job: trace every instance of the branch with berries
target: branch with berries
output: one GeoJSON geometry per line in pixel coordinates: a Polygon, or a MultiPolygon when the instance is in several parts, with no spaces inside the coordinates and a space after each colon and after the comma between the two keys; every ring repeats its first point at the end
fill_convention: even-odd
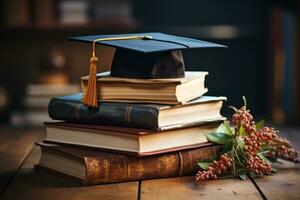
{"type": "Polygon", "coordinates": [[[261,176],[270,174],[277,171],[273,168],[273,163],[279,158],[295,162],[298,162],[297,158],[298,154],[293,148],[289,141],[278,136],[278,131],[273,128],[264,126],[264,122],[263,121],[255,123],[252,116],[247,108],[246,100],[244,96],[244,106],[239,109],[231,106],[235,113],[233,114],[231,122],[227,122],[223,123],[216,133],[211,133],[207,135],[208,140],[211,142],[223,145],[223,150],[222,154],[219,158],[215,157],[197,162],[201,169],[196,175],[196,180],[197,182],[202,180],[215,179],[219,177],[238,177],[245,179],[247,175],[254,176],[261,176]]]}

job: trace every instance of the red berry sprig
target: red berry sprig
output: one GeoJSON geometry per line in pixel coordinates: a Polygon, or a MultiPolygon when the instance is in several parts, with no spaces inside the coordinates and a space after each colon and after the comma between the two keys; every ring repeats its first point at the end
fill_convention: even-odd
{"type": "Polygon", "coordinates": [[[277,137],[276,140],[271,141],[269,144],[275,147],[275,150],[270,152],[266,154],[267,157],[274,158],[281,158],[287,160],[293,161],[294,162],[298,162],[298,152],[293,149],[292,146],[289,141],[288,142],[285,138],[277,137]]]}
{"type": "Polygon", "coordinates": [[[244,98],[245,105],[239,109],[232,107],[235,112],[232,117],[232,123],[233,127],[224,126],[226,129],[226,134],[212,133],[208,139],[212,142],[228,145],[226,147],[230,146],[231,149],[222,155],[219,160],[213,162],[211,166],[205,171],[199,171],[196,175],[196,181],[215,179],[219,176],[227,172],[231,172],[234,176],[239,175],[245,175],[245,173],[253,173],[257,175],[269,175],[272,171],[272,163],[265,157],[274,158],[281,158],[297,162],[298,153],[293,149],[291,144],[285,139],[278,136],[278,131],[273,128],[267,127],[257,128],[249,109],[247,109],[246,103],[246,99],[244,98]]]}
{"type": "Polygon", "coordinates": [[[252,133],[256,131],[255,121],[254,123],[253,118],[254,117],[250,114],[250,110],[245,107],[247,106],[243,106],[233,114],[232,118],[232,122],[234,123],[236,128],[243,127],[244,127],[246,132],[248,133],[252,133]]]}
{"type": "Polygon", "coordinates": [[[225,173],[232,165],[232,159],[229,155],[225,153],[226,154],[221,155],[219,160],[218,161],[214,161],[212,165],[205,171],[199,171],[196,175],[196,181],[212,179],[216,179],[218,175],[225,173]]]}
{"type": "Polygon", "coordinates": [[[266,175],[271,173],[272,171],[272,166],[268,163],[267,163],[262,160],[256,155],[250,155],[246,163],[246,167],[251,171],[258,175],[266,175]]]}
{"type": "Polygon", "coordinates": [[[265,175],[271,173],[272,169],[272,166],[268,163],[267,163],[257,156],[257,154],[261,148],[263,144],[264,143],[277,137],[276,132],[273,128],[271,128],[265,127],[258,130],[256,129],[255,122],[253,121],[253,117],[250,113],[250,110],[246,110],[246,106],[244,106],[236,112],[233,116],[233,121],[236,125],[238,129],[241,126],[243,126],[248,134],[244,139],[248,160],[246,162],[246,167],[249,171],[253,172],[258,175],[265,175]]]}
{"type": "Polygon", "coordinates": [[[248,135],[244,138],[244,143],[245,141],[246,148],[248,155],[256,155],[261,148],[262,145],[267,142],[276,138],[278,138],[277,132],[274,128],[264,127],[255,132],[248,135]]]}

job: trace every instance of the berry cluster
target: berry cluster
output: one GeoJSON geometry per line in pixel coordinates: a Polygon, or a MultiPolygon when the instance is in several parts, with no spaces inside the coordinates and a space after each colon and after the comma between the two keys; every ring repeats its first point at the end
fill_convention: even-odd
{"type": "Polygon", "coordinates": [[[248,170],[253,172],[258,175],[263,175],[271,173],[273,167],[269,164],[260,159],[257,155],[258,152],[261,148],[263,142],[266,142],[272,139],[273,135],[268,134],[268,132],[264,132],[262,129],[256,131],[256,132],[246,136],[244,140],[245,142],[245,146],[247,154],[248,159],[246,162],[246,166],[248,170]]]}
{"type": "Polygon", "coordinates": [[[268,127],[264,127],[259,130],[262,133],[265,138],[266,139],[262,140],[263,142],[271,140],[275,140],[273,139],[278,138],[278,131],[273,128],[268,127]]]}
{"type": "MultiPolygon", "coordinates": [[[[285,139],[278,136],[278,131],[273,128],[267,127],[257,128],[250,112],[246,106],[246,101],[244,98],[245,105],[239,109],[232,107],[235,111],[232,118],[232,122],[235,132],[230,134],[231,137],[225,145],[230,146],[232,150],[222,155],[218,161],[214,161],[212,165],[205,171],[199,171],[196,175],[196,181],[211,179],[215,179],[218,176],[230,170],[234,176],[239,175],[239,171],[243,171],[243,173],[247,173],[251,172],[257,175],[266,175],[272,173],[272,165],[265,156],[271,158],[281,158],[293,161],[297,161],[297,152],[293,149],[291,144],[285,139]],[[261,155],[260,152],[269,152],[261,155]]],[[[217,139],[212,139],[212,142],[218,143],[217,139]]],[[[224,144],[224,141],[223,141],[218,144],[224,144]]],[[[216,134],[214,138],[218,138],[216,134]]]]}
{"type": "Polygon", "coordinates": [[[237,110],[236,111],[232,118],[232,122],[234,123],[237,128],[238,126],[238,128],[242,126],[244,127],[246,132],[248,133],[252,133],[256,131],[255,121],[254,123],[253,118],[254,117],[250,114],[250,110],[247,110],[246,106],[244,106],[237,110]]]}
{"type": "Polygon", "coordinates": [[[263,144],[272,140],[278,137],[277,135],[277,131],[274,128],[264,127],[254,132],[256,133],[252,133],[246,136],[244,140],[245,142],[246,148],[248,155],[256,155],[257,153],[260,149],[263,144]]]}
{"type": "Polygon", "coordinates": [[[206,180],[211,179],[216,179],[218,175],[225,173],[232,165],[232,159],[229,155],[225,153],[226,154],[221,155],[220,159],[218,161],[214,161],[212,165],[209,167],[207,171],[199,171],[196,175],[196,181],[206,180]]]}
{"type": "Polygon", "coordinates": [[[269,141],[277,137],[276,130],[272,128],[264,127],[260,129],[257,130],[254,123],[252,115],[251,116],[249,109],[248,111],[244,105],[243,107],[236,112],[233,116],[233,121],[239,128],[239,126],[243,126],[248,134],[244,139],[248,160],[246,161],[246,165],[247,169],[253,172],[258,175],[263,175],[271,173],[273,167],[269,164],[260,159],[257,155],[263,144],[264,143],[269,141]]]}
{"type": "Polygon", "coordinates": [[[287,160],[294,161],[294,162],[298,161],[297,156],[298,158],[298,153],[293,149],[290,143],[290,142],[283,138],[279,137],[278,136],[277,140],[273,141],[270,142],[271,145],[275,146],[275,150],[270,152],[266,155],[267,157],[276,158],[281,158],[287,160]]]}
{"type": "Polygon", "coordinates": [[[272,166],[268,163],[267,163],[262,160],[256,155],[250,155],[246,163],[247,168],[251,171],[258,175],[265,175],[270,174],[272,170],[272,166]]]}

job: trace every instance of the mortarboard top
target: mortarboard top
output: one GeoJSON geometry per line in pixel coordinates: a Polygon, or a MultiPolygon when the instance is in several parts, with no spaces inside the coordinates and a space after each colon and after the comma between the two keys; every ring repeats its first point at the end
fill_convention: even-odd
{"type": "Polygon", "coordinates": [[[184,77],[185,68],[183,58],[180,50],[189,49],[200,48],[223,47],[227,46],[190,38],[182,37],[160,33],[134,33],[132,34],[97,35],[81,36],[68,38],[71,41],[78,41],[99,44],[117,48],[116,49],[111,68],[111,76],[130,78],[177,78],[184,77]]]}

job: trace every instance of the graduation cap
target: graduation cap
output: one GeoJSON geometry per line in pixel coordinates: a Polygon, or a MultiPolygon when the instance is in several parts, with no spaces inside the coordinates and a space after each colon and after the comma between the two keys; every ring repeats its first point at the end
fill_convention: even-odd
{"type": "Polygon", "coordinates": [[[111,76],[130,78],[148,78],[152,79],[163,78],[180,78],[185,76],[185,66],[181,50],[199,48],[224,47],[227,46],[190,38],[182,37],[160,33],[134,33],[132,34],[99,35],[80,36],[69,38],[70,41],[78,41],[92,43],[92,56],[90,60],[90,69],[88,85],[83,101],[87,105],[93,107],[97,107],[96,83],[97,65],[98,59],[95,54],[95,48],[96,44],[114,47],[116,48],[111,68],[111,76]]]}

